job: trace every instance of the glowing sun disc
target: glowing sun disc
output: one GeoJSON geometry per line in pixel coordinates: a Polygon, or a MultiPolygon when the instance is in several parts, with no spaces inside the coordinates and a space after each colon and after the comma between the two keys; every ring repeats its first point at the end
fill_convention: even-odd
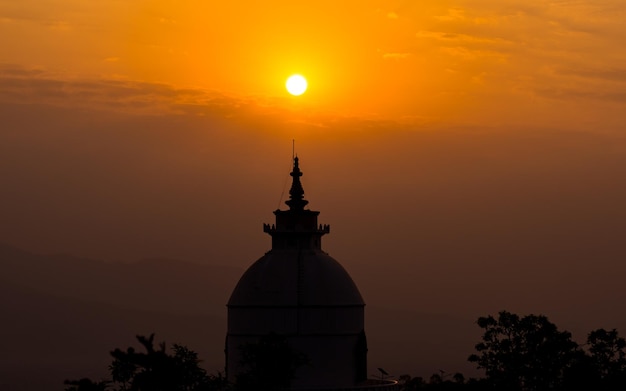
{"type": "Polygon", "coordinates": [[[292,75],[287,79],[286,84],[286,88],[289,93],[295,96],[298,96],[304,93],[307,89],[308,84],[306,80],[303,76],[299,75],[292,75]]]}

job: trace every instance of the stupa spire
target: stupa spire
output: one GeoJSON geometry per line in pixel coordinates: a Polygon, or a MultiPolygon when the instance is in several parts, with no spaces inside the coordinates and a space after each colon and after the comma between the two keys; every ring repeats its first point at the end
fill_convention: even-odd
{"type": "Polygon", "coordinates": [[[292,177],[292,184],[291,188],[289,192],[291,198],[285,202],[289,206],[291,211],[302,211],[308,203],[308,201],[304,199],[304,191],[301,183],[300,178],[303,174],[299,168],[299,160],[296,155],[293,159],[294,164],[292,172],[290,174],[292,177]]]}

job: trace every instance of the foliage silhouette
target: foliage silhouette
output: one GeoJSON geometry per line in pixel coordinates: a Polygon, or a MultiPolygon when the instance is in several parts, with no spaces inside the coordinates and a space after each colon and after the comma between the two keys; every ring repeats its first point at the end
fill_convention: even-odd
{"type": "Polygon", "coordinates": [[[67,380],[63,383],[72,386],[65,389],[67,391],[106,391],[107,388],[110,382],[104,381],[95,382],[87,378],[83,378],[79,380],[67,380]]]}
{"type": "MultiPolygon", "coordinates": [[[[569,332],[560,330],[543,315],[522,316],[503,311],[496,316],[479,317],[477,323],[484,331],[481,342],[476,345],[477,354],[470,355],[468,360],[485,370],[485,379],[466,379],[460,372],[451,376],[443,371],[432,375],[427,383],[422,377],[399,376],[400,391],[428,390],[511,391],[574,390],[579,389],[610,391],[626,389],[626,340],[618,335],[617,330],[598,329],[589,333],[585,345],[580,346],[572,340],[569,332]]],[[[284,336],[269,334],[258,341],[241,346],[243,372],[237,376],[235,384],[229,384],[221,374],[210,375],[198,365],[200,360],[195,352],[182,345],[173,345],[169,355],[163,342],[155,348],[153,334],[148,337],[136,336],[146,352],[138,352],[132,347],[111,351],[113,360],[109,368],[111,379],[96,381],[90,379],[66,380],[66,391],[225,391],[266,391],[289,388],[295,378],[298,368],[309,363],[307,357],[291,347],[284,336]]]]}
{"type": "Polygon", "coordinates": [[[626,388],[626,341],[619,337],[616,330],[607,331],[603,329],[593,330],[587,338],[587,352],[571,339],[571,333],[560,330],[544,316],[530,315],[522,317],[502,310],[496,319],[492,316],[480,317],[476,323],[484,330],[482,341],[476,345],[477,354],[470,355],[468,360],[477,364],[479,369],[484,369],[486,376],[485,380],[491,389],[517,391],[565,390],[584,388],[598,390],[612,390],[626,388]]]}
{"type": "Polygon", "coordinates": [[[455,383],[460,384],[464,384],[465,382],[465,376],[461,373],[456,373],[453,375],[453,379],[455,383]]]}
{"type": "Polygon", "coordinates": [[[222,375],[208,375],[205,370],[199,367],[199,360],[196,353],[185,346],[174,344],[172,348],[173,354],[167,354],[165,343],[161,343],[158,348],[154,348],[154,333],[149,337],[137,336],[137,340],[144,346],[146,352],[137,352],[132,346],[124,350],[116,349],[110,353],[114,359],[109,368],[111,376],[111,381],[94,382],[88,379],[82,379],[78,381],[68,381],[64,383],[72,386],[65,391],[104,391],[108,390],[125,391],[203,391],[220,390],[225,388],[226,381],[222,375]]]}
{"type": "Polygon", "coordinates": [[[272,333],[263,337],[257,343],[248,343],[240,347],[242,359],[240,363],[244,370],[236,376],[235,390],[240,391],[256,390],[261,391],[266,391],[289,388],[296,375],[297,369],[309,363],[309,359],[302,353],[292,348],[284,336],[272,333]]]}
{"type": "Polygon", "coordinates": [[[598,368],[599,372],[602,377],[610,376],[617,373],[623,372],[626,368],[626,355],[624,350],[626,347],[626,339],[619,337],[615,329],[608,331],[601,329],[592,331],[588,336],[587,342],[591,356],[598,368]]]}
{"type": "Polygon", "coordinates": [[[495,387],[512,391],[519,390],[528,391],[556,389],[562,387],[565,371],[575,363],[579,353],[578,345],[572,340],[569,332],[561,331],[544,316],[528,315],[521,318],[517,315],[502,310],[496,319],[491,316],[478,318],[477,324],[485,330],[481,342],[475,346],[479,354],[474,354],[469,357],[469,361],[477,363],[479,368],[485,369],[487,376],[495,387]]]}
{"type": "Polygon", "coordinates": [[[401,391],[417,391],[421,390],[434,391],[453,391],[457,390],[474,391],[488,390],[492,389],[491,385],[487,384],[484,379],[470,379],[466,381],[464,376],[460,373],[456,373],[450,378],[446,379],[438,373],[431,375],[429,381],[426,383],[422,377],[412,377],[408,375],[403,375],[399,377],[398,384],[401,391]]]}
{"type": "Polygon", "coordinates": [[[599,380],[598,382],[601,389],[617,389],[626,387],[626,339],[619,337],[617,330],[613,329],[609,331],[602,329],[597,329],[588,334],[587,343],[590,358],[596,375],[599,380]]]}

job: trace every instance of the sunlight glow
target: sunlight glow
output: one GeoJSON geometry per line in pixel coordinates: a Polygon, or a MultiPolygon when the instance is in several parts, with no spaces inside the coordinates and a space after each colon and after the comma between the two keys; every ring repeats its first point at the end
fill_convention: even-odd
{"type": "Polygon", "coordinates": [[[295,96],[298,96],[302,94],[307,90],[308,84],[306,80],[303,76],[295,74],[289,77],[286,82],[286,88],[289,93],[295,96]]]}

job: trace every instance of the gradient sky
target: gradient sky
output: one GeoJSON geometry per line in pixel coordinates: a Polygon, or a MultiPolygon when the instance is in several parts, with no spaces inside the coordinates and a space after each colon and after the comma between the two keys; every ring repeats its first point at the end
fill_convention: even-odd
{"type": "Polygon", "coordinates": [[[16,68],[29,72],[32,79],[64,82],[63,92],[80,94],[81,100],[116,99],[121,87],[133,104],[146,104],[165,99],[169,104],[207,107],[218,96],[226,96],[231,104],[238,100],[278,108],[298,108],[318,112],[416,123],[445,123],[508,126],[512,125],[565,126],[570,128],[618,130],[624,121],[624,92],[626,55],[621,46],[626,37],[624,4],[616,0],[576,1],[523,1],[501,0],[461,1],[317,1],[313,4],[289,1],[257,2],[153,1],[110,1],[94,4],[76,0],[0,1],[0,61],[9,67],[3,71],[6,78],[17,77],[16,68]],[[284,95],[283,80],[294,71],[308,76],[311,90],[296,102],[284,95]],[[101,84],[98,93],[85,84],[96,81],[101,84]]]}
{"type": "Polygon", "coordinates": [[[368,304],[475,317],[500,310],[545,313],[566,328],[626,327],[626,316],[615,310],[624,306],[626,200],[626,9],[619,0],[558,1],[477,0],[399,1],[232,2],[133,0],[0,0],[0,241],[42,253],[67,253],[94,258],[127,261],[156,256],[246,267],[269,249],[270,241],[261,228],[279,205],[290,167],[292,138],[301,159],[304,187],[310,208],[321,211],[320,221],[333,227],[323,246],[354,275],[368,304]],[[284,89],[285,77],[297,72],[307,76],[310,90],[299,98],[289,96],[284,89]]]}

